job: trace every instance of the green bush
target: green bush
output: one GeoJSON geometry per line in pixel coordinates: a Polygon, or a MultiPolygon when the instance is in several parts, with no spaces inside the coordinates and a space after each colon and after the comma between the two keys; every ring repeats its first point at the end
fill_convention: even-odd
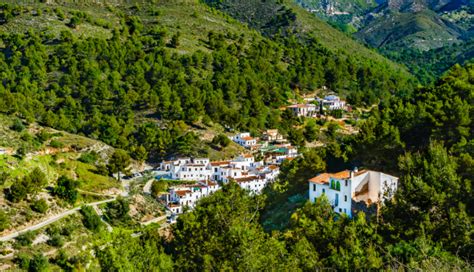
{"type": "Polygon", "coordinates": [[[35,200],[30,206],[33,211],[40,213],[45,213],[48,209],[49,207],[46,201],[47,200],[41,199],[39,200],[35,200]]]}
{"type": "Polygon", "coordinates": [[[62,176],[58,179],[56,187],[53,188],[53,194],[58,197],[67,201],[72,204],[73,204],[77,201],[78,193],[77,188],[79,184],[77,181],[70,179],[65,176],[62,176]]]}
{"type": "Polygon", "coordinates": [[[98,159],[99,158],[98,154],[94,151],[92,151],[90,152],[81,154],[81,155],[78,160],[79,161],[85,163],[91,164],[95,163],[98,159]]]}
{"type": "Polygon", "coordinates": [[[64,146],[65,145],[61,142],[57,140],[52,140],[49,145],[54,148],[63,148],[64,146]]]}
{"type": "Polygon", "coordinates": [[[21,252],[21,253],[18,254],[14,261],[18,266],[20,268],[26,270],[28,270],[30,265],[30,259],[29,254],[21,252]]]}
{"type": "Polygon", "coordinates": [[[151,187],[151,194],[155,197],[156,197],[160,194],[159,193],[166,191],[168,188],[168,183],[164,180],[154,180],[151,187]]]}
{"type": "Polygon", "coordinates": [[[28,231],[19,235],[16,239],[18,245],[23,246],[27,246],[31,245],[36,235],[34,232],[28,231]]]}
{"type": "Polygon", "coordinates": [[[101,228],[102,223],[100,218],[91,206],[83,206],[81,209],[81,214],[83,215],[83,219],[82,221],[84,226],[88,229],[93,231],[97,231],[101,228]]]}
{"type": "Polygon", "coordinates": [[[39,253],[34,255],[29,264],[29,269],[27,270],[33,272],[48,271],[49,262],[48,260],[43,254],[39,253]]]}
{"type": "Polygon", "coordinates": [[[5,211],[0,210],[0,231],[2,231],[8,228],[10,224],[10,219],[8,215],[5,211]]]}
{"type": "Polygon", "coordinates": [[[20,119],[15,119],[15,120],[12,126],[11,127],[12,130],[19,132],[23,131],[25,128],[24,124],[23,123],[20,119]]]}
{"type": "Polygon", "coordinates": [[[54,234],[56,235],[51,236],[49,240],[47,241],[48,245],[50,245],[56,247],[62,247],[64,244],[64,240],[62,236],[58,234],[54,234]]]}

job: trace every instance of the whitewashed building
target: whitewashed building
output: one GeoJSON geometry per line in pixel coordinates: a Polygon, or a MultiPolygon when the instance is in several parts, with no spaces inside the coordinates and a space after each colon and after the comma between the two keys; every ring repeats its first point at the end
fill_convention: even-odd
{"type": "Polygon", "coordinates": [[[267,129],[262,135],[262,140],[270,142],[284,142],[285,140],[282,134],[279,133],[278,129],[267,129]]]}
{"type": "Polygon", "coordinates": [[[361,203],[368,207],[372,204],[379,204],[392,197],[396,190],[398,185],[398,178],[381,172],[366,170],[358,171],[355,169],[354,171],[346,170],[335,173],[322,173],[309,180],[309,199],[313,202],[324,194],[328,199],[335,212],[340,213],[344,213],[350,216],[354,215],[361,203]]]}
{"type": "Polygon", "coordinates": [[[321,99],[322,98],[317,98],[318,103],[319,103],[323,110],[325,109],[330,110],[339,110],[337,109],[345,110],[346,108],[346,101],[340,99],[338,96],[334,95],[329,95],[321,99]]]}
{"type": "Polygon", "coordinates": [[[185,207],[192,208],[196,205],[197,201],[204,197],[208,196],[215,192],[219,189],[219,185],[216,183],[208,181],[204,182],[199,182],[195,184],[191,184],[187,185],[177,186],[170,189],[166,199],[167,206],[172,212],[177,213],[182,213],[185,207]]]}
{"type": "Polygon", "coordinates": [[[164,171],[169,173],[169,178],[176,180],[185,180],[196,181],[209,180],[211,177],[211,173],[210,162],[208,158],[196,158],[192,159],[188,158],[181,158],[176,160],[170,161],[163,161],[160,165],[159,170],[164,171]]]}
{"type": "Polygon", "coordinates": [[[267,180],[258,176],[253,175],[251,176],[236,178],[231,179],[236,182],[242,189],[249,190],[251,193],[258,194],[263,190],[268,182],[267,180]]]}
{"type": "Polygon", "coordinates": [[[318,113],[317,108],[317,106],[313,104],[294,104],[287,107],[287,108],[291,110],[295,116],[300,117],[313,117],[318,113]]]}
{"type": "Polygon", "coordinates": [[[250,149],[255,146],[257,145],[257,139],[253,137],[250,136],[250,133],[246,132],[244,132],[231,137],[232,140],[238,144],[248,149],[250,149]]]}

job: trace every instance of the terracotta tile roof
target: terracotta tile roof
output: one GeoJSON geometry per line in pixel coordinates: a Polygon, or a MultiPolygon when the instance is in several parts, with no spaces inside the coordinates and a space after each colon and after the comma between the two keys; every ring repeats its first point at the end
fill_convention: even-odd
{"type": "Polygon", "coordinates": [[[256,176],[250,176],[246,177],[238,178],[233,178],[233,180],[239,183],[244,182],[248,182],[258,179],[258,177],[256,176]]]}
{"type": "Polygon", "coordinates": [[[242,141],[243,140],[247,141],[254,140],[254,138],[249,136],[245,136],[247,137],[242,137],[242,141]]]}
{"type": "Polygon", "coordinates": [[[244,154],[243,157],[246,158],[253,158],[253,155],[249,154],[244,154]]]}
{"type": "Polygon", "coordinates": [[[335,173],[324,173],[317,175],[319,176],[314,177],[309,180],[311,182],[319,184],[328,184],[330,178],[341,179],[346,179],[350,177],[350,172],[349,170],[345,170],[335,173]]]}
{"type": "Polygon", "coordinates": [[[176,194],[181,197],[181,196],[185,196],[187,194],[192,192],[189,190],[178,190],[174,192],[176,193],[176,194]]]}
{"type": "Polygon", "coordinates": [[[278,169],[280,168],[276,165],[270,165],[268,168],[272,170],[278,169]]]}
{"type": "Polygon", "coordinates": [[[211,162],[212,167],[213,166],[217,166],[226,165],[230,163],[229,161],[214,161],[216,162],[211,162]]]}
{"type": "Polygon", "coordinates": [[[203,167],[206,165],[202,164],[187,164],[184,166],[198,167],[203,167]]]}

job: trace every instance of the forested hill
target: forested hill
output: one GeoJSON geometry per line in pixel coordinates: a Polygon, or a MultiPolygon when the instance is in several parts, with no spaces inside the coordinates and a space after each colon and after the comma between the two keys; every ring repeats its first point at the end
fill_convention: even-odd
{"type": "Polygon", "coordinates": [[[360,59],[346,53],[332,50],[313,39],[301,40],[291,35],[273,40],[265,37],[228,16],[196,1],[161,1],[157,4],[111,5],[86,2],[56,5],[52,1],[47,4],[33,4],[27,5],[3,4],[1,10],[1,50],[0,63],[3,81],[0,85],[0,112],[22,117],[29,122],[37,121],[44,125],[100,139],[113,146],[133,151],[142,145],[150,152],[150,158],[157,159],[170,154],[203,155],[196,145],[197,137],[186,129],[184,124],[217,122],[232,128],[254,131],[267,127],[278,127],[281,112],[277,109],[296,93],[310,91],[326,86],[344,95],[355,105],[372,104],[393,94],[401,96],[411,93],[413,80],[403,71],[370,58],[360,59]]]}
{"type": "Polygon", "coordinates": [[[267,36],[287,36],[292,35],[306,39],[311,38],[317,40],[325,48],[338,52],[343,55],[352,55],[356,60],[366,59],[387,67],[386,69],[402,69],[399,65],[388,60],[379,54],[374,50],[369,49],[353,39],[349,36],[330,26],[329,24],[318,18],[291,0],[269,0],[265,1],[257,0],[205,0],[209,5],[220,10],[258,30],[267,36]]]}

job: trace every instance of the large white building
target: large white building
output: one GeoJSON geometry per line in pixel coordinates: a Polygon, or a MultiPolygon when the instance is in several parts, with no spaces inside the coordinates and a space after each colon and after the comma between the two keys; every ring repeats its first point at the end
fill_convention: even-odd
{"type": "Polygon", "coordinates": [[[340,110],[345,110],[346,108],[346,103],[345,101],[340,99],[338,96],[334,95],[329,95],[321,99],[322,98],[317,98],[317,100],[322,108],[322,109],[335,110],[342,109],[340,110]]]}
{"type": "Polygon", "coordinates": [[[167,196],[166,202],[168,207],[172,212],[177,213],[182,213],[185,207],[192,208],[196,205],[197,201],[203,197],[209,196],[211,194],[215,192],[219,189],[219,185],[216,183],[208,181],[204,182],[199,182],[195,184],[184,185],[171,188],[167,196]]]}
{"type": "Polygon", "coordinates": [[[242,146],[248,149],[250,149],[255,146],[256,146],[257,142],[257,139],[253,137],[250,136],[250,133],[246,132],[235,135],[231,138],[233,141],[242,146]]]}
{"type": "Polygon", "coordinates": [[[206,158],[197,158],[193,159],[187,158],[181,158],[176,160],[170,161],[165,161],[160,164],[160,170],[169,172],[169,178],[176,180],[181,180],[198,181],[207,180],[211,179],[211,170],[209,166],[210,161],[206,158]]]}
{"type": "Polygon", "coordinates": [[[295,116],[300,117],[313,117],[318,113],[316,105],[312,104],[294,104],[287,107],[287,108],[291,110],[295,116]]]}
{"type": "Polygon", "coordinates": [[[354,171],[346,170],[335,173],[322,173],[309,180],[309,199],[313,202],[324,194],[328,199],[335,212],[340,213],[344,213],[350,216],[354,215],[361,203],[365,204],[365,206],[382,203],[386,200],[392,197],[398,186],[398,178],[381,172],[366,170],[358,171],[355,169],[354,171]]]}

